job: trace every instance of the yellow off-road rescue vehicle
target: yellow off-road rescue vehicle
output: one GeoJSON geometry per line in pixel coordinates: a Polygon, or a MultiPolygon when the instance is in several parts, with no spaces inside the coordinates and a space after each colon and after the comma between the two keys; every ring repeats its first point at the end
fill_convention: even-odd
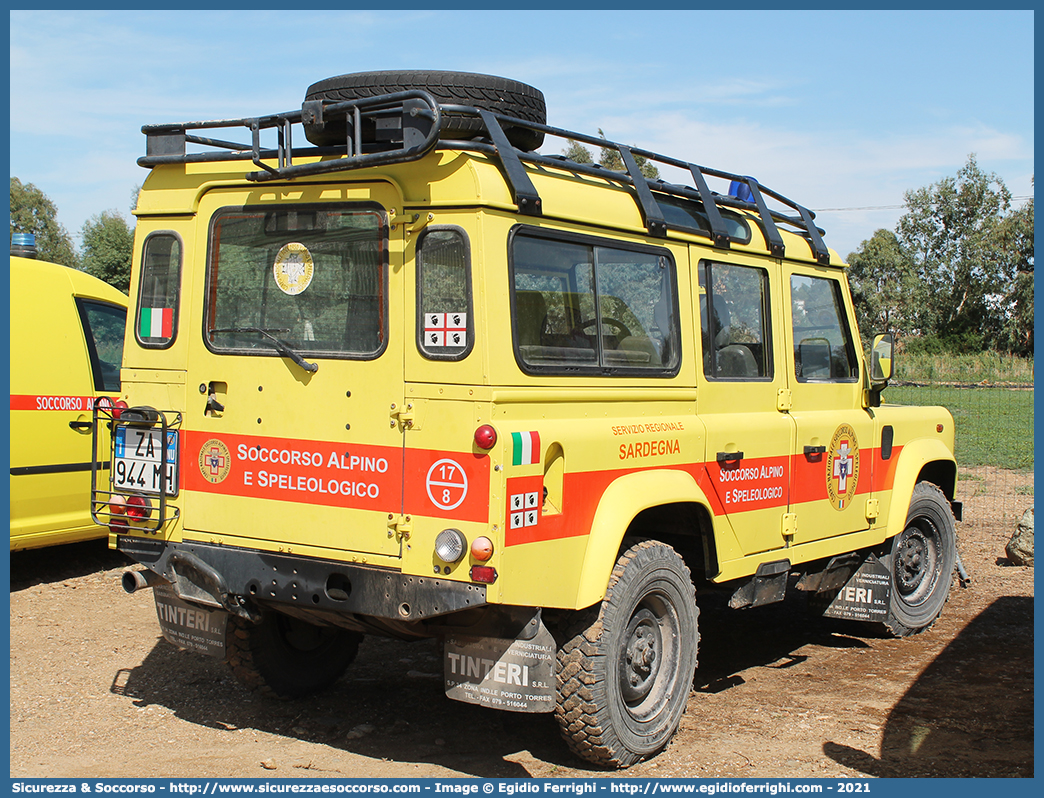
{"type": "MultiPolygon", "coordinates": [[[[110,402],[120,394],[120,372],[128,296],[95,277],[61,265],[36,259],[35,236],[17,232],[12,238],[12,256],[10,260],[10,546],[12,551],[103,538],[107,532],[93,521],[90,502],[93,419],[92,414],[95,401],[110,402]]],[[[108,466],[107,436],[96,447],[100,464],[108,466]]]]}
{"type": "Polygon", "coordinates": [[[453,699],[518,712],[554,712],[571,750],[595,764],[625,767],[664,748],[680,724],[697,666],[699,592],[728,591],[731,607],[756,607],[804,590],[818,613],[875,623],[901,637],[928,628],[941,613],[957,563],[953,418],[943,409],[881,406],[880,395],[891,373],[891,337],[882,334],[865,360],[842,261],[826,246],[809,210],[749,178],[545,124],[544,95],[526,83],[465,72],[379,72],[338,76],[310,86],[301,109],[251,118],[146,126],[148,177],[139,195],[128,330],[122,372],[124,410],[97,409],[98,423],[112,425],[111,466],[92,491],[94,518],[110,530],[110,544],[146,567],[123,575],[127,591],[151,586],[166,639],[184,648],[224,657],[246,685],[291,698],[327,687],[343,676],[364,634],[442,640],[446,694],[453,699]],[[618,170],[539,151],[576,152],[570,141],[608,153],[618,170]]]}

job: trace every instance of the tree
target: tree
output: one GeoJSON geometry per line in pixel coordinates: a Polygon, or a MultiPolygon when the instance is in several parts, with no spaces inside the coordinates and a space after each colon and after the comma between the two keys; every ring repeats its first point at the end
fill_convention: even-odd
{"type": "Polygon", "coordinates": [[[1005,268],[1015,274],[1003,304],[1006,310],[1002,335],[1002,343],[1010,353],[1031,357],[1034,352],[1033,340],[1034,324],[1034,205],[1032,196],[1027,204],[1008,215],[1002,222],[999,233],[1002,249],[1008,260],[1005,268]]]}
{"type": "MultiPolygon", "coordinates": [[[[602,147],[598,164],[604,168],[618,172],[626,172],[627,170],[619,151],[614,147],[602,147]]],[[[562,153],[569,159],[581,164],[593,164],[594,160],[590,151],[578,142],[571,140],[568,146],[562,153]]],[[[642,156],[634,154],[634,158],[641,174],[649,180],[654,180],[660,177],[657,167],[642,156]]],[[[605,140],[604,132],[599,128],[599,135],[605,140]]]]}
{"type": "Polygon", "coordinates": [[[920,297],[913,259],[891,230],[878,229],[870,239],[862,242],[858,250],[848,255],[850,284],[861,336],[868,337],[880,332],[894,332],[902,338],[914,332],[915,310],[920,297]]]}
{"type": "Polygon", "coordinates": [[[121,214],[114,210],[107,210],[92,217],[83,225],[82,232],[83,270],[126,293],[129,289],[133,242],[133,231],[121,214]]]}
{"type": "Polygon", "coordinates": [[[998,176],[980,171],[973,153],[955,177],[948,177],[930,186],[905,192],[906,209],[897,226],[898,241],[913,255],[916,272],[923,291],[917,310],[917,322],[922,332],[936,334],[953,351],[972,351],[1001,343],[1005,313],[1000,300],[1008,294],[1015,277],[1011,263],[1000,244],[1002,222],[1010,204],[1011,194],[998,176]]]}
{"type": "Polygon", "coordinates": [[[57,209],[53,202],[39,189],[31,183],[22,183],[17,177],[10,177],[10,233],[29,233],[35,235],[37,252],[39,259],[77,268],[79,264],[69,234],[57,220],[57,209]]]}

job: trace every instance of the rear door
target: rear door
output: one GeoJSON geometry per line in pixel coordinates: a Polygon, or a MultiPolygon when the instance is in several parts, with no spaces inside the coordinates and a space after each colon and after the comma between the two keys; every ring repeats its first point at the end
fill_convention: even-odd
{"type": "Polygon", "coordinates": [[[207,241],[197,245],[195,279],[186,283],[193,296],[187,330],[192,339],[188,368],[189,397],[182,427],[185,537],[373,564],[399,558],[401,544],[390,523],[402,512],[403,438],[397,418],[403,404],[403,328],[402,233],[392,223],[400,198],[386,183],[346,187],[303,186],[290,193],[225,190],[208,192],[200,204],[200,219],[209,219],[207,241]]]}
{"type": "Polygon", "coordinates": [[[789,498],[791,453],[795,425],[780,405],[780,395],[786,384],[782,339],[776,319],[781,310],[777,262],[732,256],[728,260],[706,259],[699,262],[699,296],[702,360],[697,411],[707,428],[707,469],[715,512],[727,516],[742,556],[782,548],[786,542],[783,524],[789,498]]]}

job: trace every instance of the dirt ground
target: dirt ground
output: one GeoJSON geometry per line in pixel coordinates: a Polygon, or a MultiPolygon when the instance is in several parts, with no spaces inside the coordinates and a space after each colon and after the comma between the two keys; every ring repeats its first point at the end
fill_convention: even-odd
{"type": "MultiPolygon", "coordinates": [[[[550,715],[515,715],[450,701],[444,697],[435,646],[366,639],[357,661],[334,690],[309,700],[289,702],[259,698],[241,688],[223,663],[178,650],[160,638],[150,590],[127,596],[118,583],[126,561],[100,542],[11,555],[11,777],[589,777],[615,774],[590,768],[569,754],[550,715]]],[[[808,616],[800,599],[746,611],[730,611],[718,596],[701,597],[701,650],[697,675],[680,732],[660,755],[618,775],[633,777],[1029,777],[1033,775],[1033,569],[1009,565],[1003,552],[1015,522],[990,519],[987,501],[999,491],[1016,492],[1027,508],[1032,505],[1032,477],[981,470],[975,476],[979,497],[966,499],[959,549],[972,580],[965,590],[955,586],[941,619],[931,630],[908,640],[890,640],[808,616]]]]}

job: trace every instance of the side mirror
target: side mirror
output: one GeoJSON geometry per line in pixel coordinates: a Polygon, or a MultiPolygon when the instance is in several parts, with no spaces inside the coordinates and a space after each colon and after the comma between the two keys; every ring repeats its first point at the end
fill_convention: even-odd
{"type": "MultiPolygon", "coordinates": [[[[893,362],[892,358],[893,346],[893,339],[891,334],[879,334],[874,338],[871,356],[870,376],[872,383],[886,383],[893,375],[893,362]]],[[[883,389],[882,384],[878,390],[883,389]]]]}

